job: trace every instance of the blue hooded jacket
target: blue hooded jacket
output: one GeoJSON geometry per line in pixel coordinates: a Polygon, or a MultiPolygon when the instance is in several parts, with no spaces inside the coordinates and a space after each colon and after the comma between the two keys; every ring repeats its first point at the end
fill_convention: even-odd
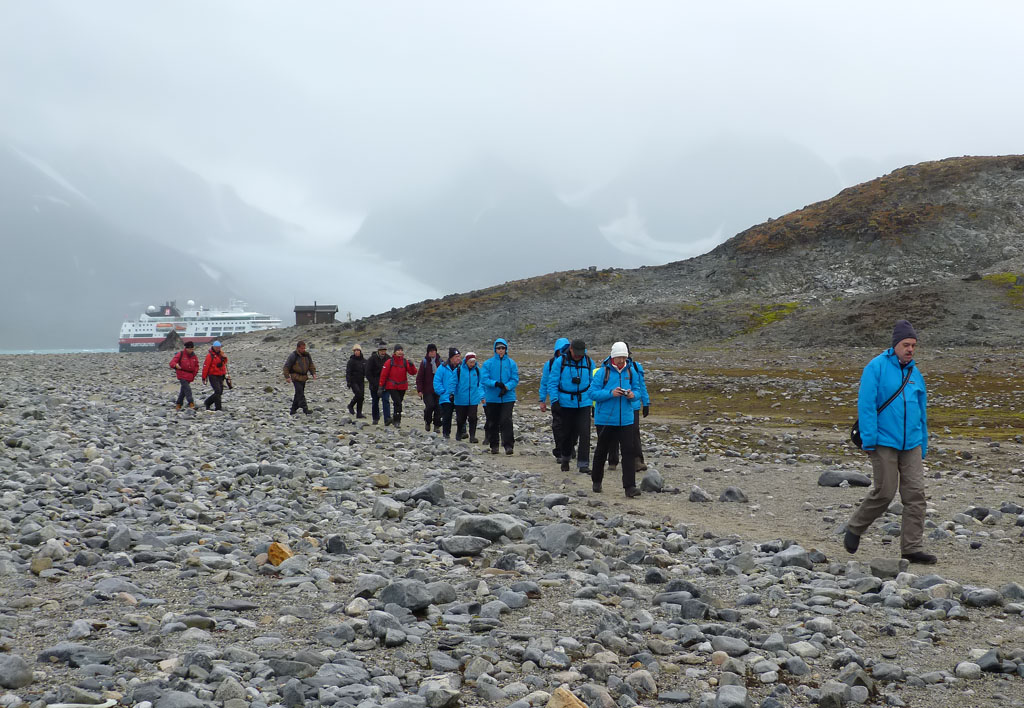
{"type": "Polygon", "coordinates": [[[928,440],[926,407],[927,403],[927,394],[923,377],[913,361],[902,368],[894,350],[890,348],[872,359],[864,369],[861,377],[858,398],[858,416],[863,450],[874,450],[878,445],[908,451],[920,445],[922,458],[926,457],[928,440]],[[880,413],[876,410],[898,390],[909,368],[910,377],[901,394],[880,413]]]}
{"type": "Polygon", "coordinates": [[[519,382],[518,368],[517,363],[508,355],[508,345],[506,340],[502,338],[497,338],[494,343],[495,355],[483,363],[481,372],[485,398],[486,403],[505,403],[517,401],[515,389],[519,382]],[[496,349],[499,344],[506,346],[506,354],[502,357],[497,356],[496,349]],[[503,393],[496,385],[498,381],[506,386],[507,392],[503,393]]]}
{"type": "MultiPolygon", "coordinates": [[[[570,345],[570,339],[563,337],[556,340],[554,347],[554,356],[547,362],[543,365],[538,393],[539,393],[539,402],[543,403],[548,399],[547,383],[551,368],[555,360],[560,357],[564,349],[570,345]]],[[[557,399],[552,399],[552,402],[557,399]]]]}
{"type": "Polygon", "coordinates": [[[632,426],[634,421],[633,404],[626,396],[612,396],[615,388],[632,389],[635,399],[642,395],[640,378],[628,361],[621,372],[615,369],[610,360],[606,360],[594,375],[589,393],[592,400],[596,402],[594,421],[596,425],[619,426],[632,426]]]}
{"type": "Polygon", "coordinates": [[[547,380],[548,393],[553,403],[557,401],[560,406],[568,408],[584,408],[591,405],[589,390],[593,377],[592,371],[594,366],[592,359],[584,353],[583,357],[579,362],[573,361],[568,349],[564,354],[556,359],[552,365],[551,372],[547,380]],[[578,383],[573,383],[573,378],[578,379],[578,383]]]}
{"type": "Polygon", "coordinates": [[[645,406],[650,406],[650,398],[646,383],[646,377],[645,372],[641,364],[630,357],[627,361],[627,366],[633,368],[634,374],[639,374],[641,394],[633,399],[632,406],[634,410],[640,410],[645,406]]]}
{"type": "Polygon", "coordinates": [[[478,363],[471,370],[464,361],[451,376],[448,391],[448,395],[454,395],[454,405],[477,405],[484,396],[482,381],[481,363],[478,363]]]}
{"type": "Polygon", "coordinates": [[[440,404],[449,403],[449,399],[451,382],[455,375],[455,369],[452,368],[449,361],[445,361],[442,365],[437,368],[433,378],[433,391],[438,395],[440,404]]]}

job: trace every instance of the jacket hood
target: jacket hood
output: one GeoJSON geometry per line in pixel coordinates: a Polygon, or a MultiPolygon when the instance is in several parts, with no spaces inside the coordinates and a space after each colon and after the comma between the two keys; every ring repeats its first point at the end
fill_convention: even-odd
{"type": "Polygon", "coordinates": [[[506,346],[506,354],[508,354],[508,344],[506,340],[502,338],[497,338],[494,343],[494,348],[495,354],[498,345],[500,344],[506,346]]]}
{"type": "Polygon", "coordinates": [[[570,339],[563,337],[557,339],[554,346],[554,353],[557,354],[561,352],[564,348],[570,345],[570,339]]]}

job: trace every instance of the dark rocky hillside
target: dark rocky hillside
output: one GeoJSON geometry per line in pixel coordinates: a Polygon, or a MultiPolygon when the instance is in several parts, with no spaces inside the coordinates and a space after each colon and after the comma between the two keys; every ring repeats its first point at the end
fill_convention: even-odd
{"type": "Polygon", "coordinates": [[[833,344],[872,346],[885,343],[893,320],[902,316],[914,320],[932,345],[1016,345],[1024,341],[1024,257],[1024,156],[957,158],[905,167],[879,179],[844,190],[834,197],[743,231],[706,255],[657,267],[559,272],[409,306],[323,331],[338,341],[382,336],[407,341],[454,338],[476,343],[503,334],[524,347],[546,349],[558,335],[581,334],[600,348],[619,337],[643,347],[730,344],[741,346],[819,346],[833,344]]]}

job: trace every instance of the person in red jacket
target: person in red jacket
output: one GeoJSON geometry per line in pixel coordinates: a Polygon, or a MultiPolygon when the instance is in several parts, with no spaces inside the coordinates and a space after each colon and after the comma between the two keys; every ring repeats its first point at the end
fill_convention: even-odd
{"type": "Polygon", "coordinates": [[[184,401],[187,399],[189,408],[196,408],[190,384],[194,379],[199,370],[198,357],[194,354],[194,343],[189,341],[184,344],[184,348],[175,355],[170,362],[170,368],[174,369],[180,385],[180,391],[174,408],[180,410],[184,401]]]}
{"type": "Polygon", "coordinates": [[[213,342],[204,362],[202,374],[202,379],[204,384],[208,381],[214,392],[204,402],[205,409],[209,411],[212,404],[218,412],[222,409],[221,400],[225,378],[230,388],[231,380],[227,373],[227,358],[222,352],[220,340],[213,342]]]}
{"type": "Polygon", "coordinates": [[[418,371],[411,361],[404,359],[404,348],[400,345],[395,345],[392,357],[385,362],[380,378],[380,388],[392,399],[393,416],[391,420],[385,419],[385,425],[391,424],[400,428],[403,398],[408,388],[408,375],[415,375],[418,371]]]}

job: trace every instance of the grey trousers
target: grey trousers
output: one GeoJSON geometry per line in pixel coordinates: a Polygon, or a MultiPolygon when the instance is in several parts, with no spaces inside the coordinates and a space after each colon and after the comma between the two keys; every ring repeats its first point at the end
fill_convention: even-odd
{"type": "Polygon", "coordinates": [[[898,489],[904,507],[901,531],[901,553],[906,554],[923,550],[923,535],[926,506],[921,451],[920,447],[902,451],[889,447],[880,446],[868,453],[872,464],[874,484],[867,497],[853,515],[847,525],[848,530],[861,536],[875,520],[886,511],[898,489]]]}

